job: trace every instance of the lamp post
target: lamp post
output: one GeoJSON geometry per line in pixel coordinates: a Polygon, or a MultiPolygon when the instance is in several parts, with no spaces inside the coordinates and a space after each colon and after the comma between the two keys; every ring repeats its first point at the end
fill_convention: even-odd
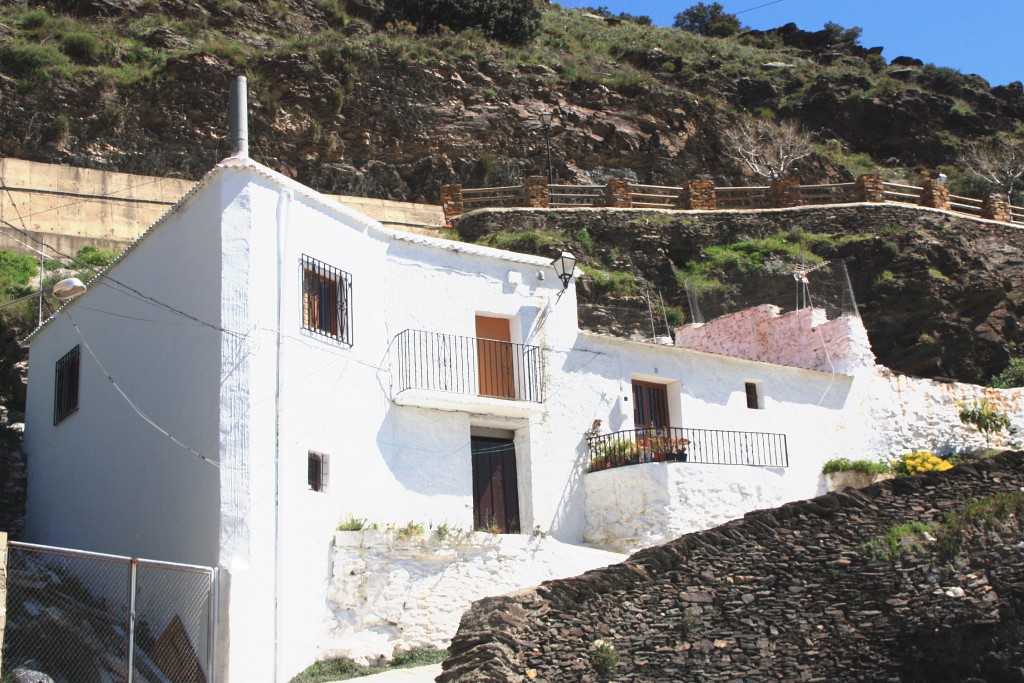
{"type": "Polygon", "coordinates": [[[552,154],[550,136],[550,130],[554,113],[550,111],[544,111],[540,113],[539,118],[545,132],[546,145],[547,151],[548,179],[549,185],[553,183],[552,154]]]}

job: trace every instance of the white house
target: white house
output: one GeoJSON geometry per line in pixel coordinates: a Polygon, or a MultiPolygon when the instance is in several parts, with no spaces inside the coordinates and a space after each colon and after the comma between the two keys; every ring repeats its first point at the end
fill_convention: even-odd
{"type": "MultiPolygon", "coordinates": [[[[762,507],[819,494],[821,463],[834,456],[884,456],[899,448],[939,446],[956,420],[951,398],[980,394],[978,389],[953,387],[936,396],[930,385],[891,377],[852,351],[845,366],[779,358],[759,359],[727,345],[709,322],[699,350],[619,340],[578,330],[574,284],[560,282],[547,259],[393,231],[244,157],[222,162],[78,297],[32,334],[25,448],[29,456],[28,539],[35,542],[220,567],[219,681],[285,681],[322,654],[334,528],[347,514],[397,526],[412,521],[515,533],[543,532],[560,541],[631,550],[762,507]],[[621,442],[637,466],[586,472],[621,442]]],[[[792,334],[826,339],[801,318],[792,334]]],[[[1020,394],[1002,395],[1020,415],[1020,394]]]]}

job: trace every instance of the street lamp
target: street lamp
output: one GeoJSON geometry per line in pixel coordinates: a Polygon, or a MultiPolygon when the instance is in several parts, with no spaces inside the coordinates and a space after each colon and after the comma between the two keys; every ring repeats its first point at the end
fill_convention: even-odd
{"type": "Polygon", "coordinates": [[[539,114],[540,123],[544,127],[547,151],[548,177],[549,185],[553,183],[552,156],[550,136],[550,130],[554,113],[550,111],[544,111],[539,114]]]}
{"type": "Polygon", "coordinates": [[[563,288],[567,289],[569,282],[573,275],[577,259],[570,252],[560,252],[562,253],[551,262],[558,278],[563,282],[563,288]]]}

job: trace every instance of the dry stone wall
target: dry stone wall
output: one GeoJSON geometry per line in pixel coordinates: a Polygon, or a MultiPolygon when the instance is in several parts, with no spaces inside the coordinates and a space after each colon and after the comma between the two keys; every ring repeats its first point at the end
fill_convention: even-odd
{"type": "Polygon", "coordinates": [[[971,499],[1024,490],[1024,453],[1016,452],[950,470],[890,481],[748,514],[745,518],[632,555],[626,562],[510,595],[480,600],[466,613],[438,681],[727,681],[1020,681],[1024,675],[1024,545],[1021,519],[1012,517],[1003,529],[970,537],[954,560],[946,558],[928,546],[896,560],[876,558],[864,546],[896,525],[912,521],[935,525],[971,499]],[[613,643],[619,664],[603,675],[595,667],[596,640],[613,643]]]}

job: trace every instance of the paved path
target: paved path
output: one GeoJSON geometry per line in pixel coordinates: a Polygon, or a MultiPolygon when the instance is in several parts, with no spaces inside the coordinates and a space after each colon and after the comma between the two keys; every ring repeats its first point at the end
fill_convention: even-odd
{"type": "Polygon", "coordinates": [[[350,679],[356,683],[401,683],[432,682],[442,672],[442,665],[439,663],[426,666],[393,670],[368,676],[350,679]]]}

